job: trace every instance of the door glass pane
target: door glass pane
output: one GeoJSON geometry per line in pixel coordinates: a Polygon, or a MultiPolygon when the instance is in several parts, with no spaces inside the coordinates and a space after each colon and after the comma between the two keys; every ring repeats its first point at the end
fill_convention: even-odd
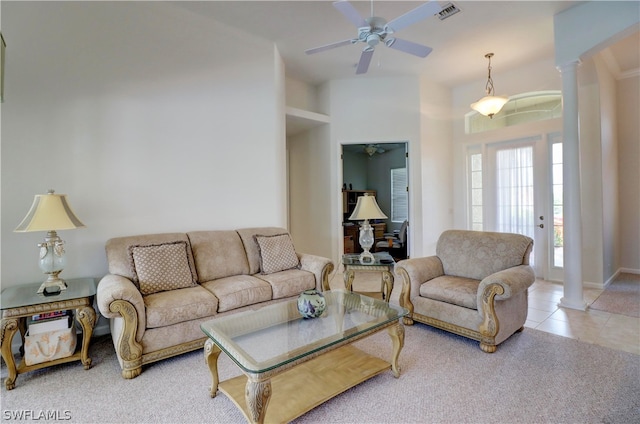
{"type": "Polygon", "coordinates": [[[552,143],[552,177],[553,199],[553,247],[552,266],[561,268],[563,265],[563,200],[562,159],[562,143],[552,143]]]}
{"type": "MultiPolygon", "coordinates": [[[[534,196],[533,173],[533,146],[528,146],[498,150],[496,158],[497,185],[497,231],[502,232],[508,232],[522,234],[534,238],[534,196]]],[[[530,263],[534,265],[534,256],[532,251],[530,263]]]]}
{"type": "Polygon", "coordinates": [[[471,220],[470,227],[474,230],[483,230],[482,197],[483,197],[482,184],[482,154],[479,153],[469,154],[469,162],[470,176],[469,174],[471,192],[470,201],[471,214],[470,215],[471,220]]]}

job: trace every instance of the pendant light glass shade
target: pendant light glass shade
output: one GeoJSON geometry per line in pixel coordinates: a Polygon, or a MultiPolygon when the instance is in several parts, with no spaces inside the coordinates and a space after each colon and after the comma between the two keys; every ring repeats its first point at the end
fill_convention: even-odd
{"type": "Polygon", "coordinates": [[[503,106],[507,103],[509,99],[504,97],[494,96],[486,96],[471,105],[471,108],[483,115],[488,116],[491,118],[501,110],[503,106]]]}
{"type": "Polygon", "coordinates": [[[491,75],[491,57],[493,57],[494,53],[488,53],[484,56],[489,60],[488,71],[488,78],[486,86],[486,96],[476,102],[471,104],[471,108],[483,115],[491,118],[501,110],[504,105],[508,102],[509,98],[494,95],[494,87],[491,75]]]}

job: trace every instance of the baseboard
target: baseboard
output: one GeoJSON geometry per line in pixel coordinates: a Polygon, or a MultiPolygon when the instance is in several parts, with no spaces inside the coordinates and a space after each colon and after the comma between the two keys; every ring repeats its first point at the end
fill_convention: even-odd
{"type": "Polygon", "coordinates": [[[640,274],[640,269],[624,268],[620,268],[618,272],[619,273],[627,273],[636,274],[640,274]]]}
{"type": "Polygon", "coordinates": [[[604,289],[607,283],[599,283],[587,281],[583,281],[583,288],[598,289],[604,289]]]}

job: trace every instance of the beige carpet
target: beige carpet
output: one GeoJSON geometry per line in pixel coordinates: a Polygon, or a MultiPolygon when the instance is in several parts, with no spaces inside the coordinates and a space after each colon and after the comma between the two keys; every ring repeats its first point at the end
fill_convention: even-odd
{"type": "MultiPolygon", "coordinates": [[[[502,344],[494,355],[483,353],[476,342],[422,325],[406,326],[406,344],[400,356],[401,376],[396,380],[390,371],[377,376],[326,402],[294,421],[300,423],[624,423],[640,422],[640,356],[561,337],[527,328],[502,344]]],[[[66,364],[21,375],[14,390],[1,389],[2,422],[54,422],[54,419],[24,419],[26,413],[33,417],[59,416],[57,422],[86,423],[244,423],[244,417],[224,394],[209,398],[210,376],[201,350],[146,366],[139,378],[123,381],[110,338],[103,337],[94,341],[90,350],[95,365],[86,372],[79,363],[66,364]]],[[[359,348],[388,360],[391,350],[391,340],[384,331],[356,343],[359,348]]],[[[222,380],[239,375],[238,367],[223,354],[219,360],[219,373],[222,380]]],[[[6,378],[6,367],[2,367],[1,376],[6,378]]]]}
{"type": "Polygon", "coordinates": [[[608,285],[600,295],[590,306],[590,308],[611,313],[620,314],[635,317],[640,317],[640,275],[635,274],[623,273],[618,276],[612,283],[608,285]]]}

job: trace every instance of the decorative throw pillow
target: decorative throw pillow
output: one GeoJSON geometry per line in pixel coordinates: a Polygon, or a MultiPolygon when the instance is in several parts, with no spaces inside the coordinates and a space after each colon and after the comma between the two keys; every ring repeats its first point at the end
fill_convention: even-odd
{"type": "Polygon", "coordinates": [[[289,234],[282,234],[269,236],[258,235],[254,236],[259,249],[260,254],[261,274],[269,274],[290,269],[299,267],[299,260],[292,241],[289,234]]]}
{"type": "Polygon", "coordinates": [[[140,291],[144,295],[181,288],[196,286],[196,278],[190,267],[188,257],[188,245],[184,240],[168,243],[130,246],[129,249],[136,278],[140,291]]]}

